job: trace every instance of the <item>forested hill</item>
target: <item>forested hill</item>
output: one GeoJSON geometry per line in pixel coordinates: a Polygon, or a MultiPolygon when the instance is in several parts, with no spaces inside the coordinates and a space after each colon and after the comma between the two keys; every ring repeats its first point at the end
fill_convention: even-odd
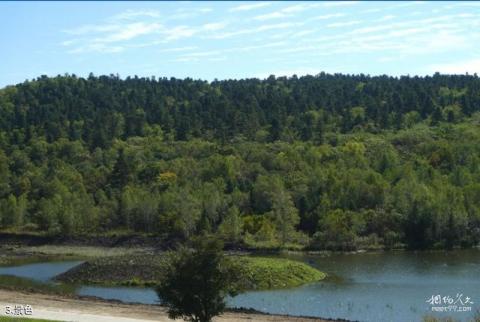
{"type": "Polygon", "coordinates": [[[186,140],[198,138],[223,142],[234,139],[240,139],[261,141],[323,140],[323,134],[328,131],[345,133],[357,130],[373,132],[383,129],[400,129],[429,118],[433,123],[443,120],[454,121],[462,116],[469,116],[480,109],[480,79],[476,76],[461,76],[405,77],[401,78],[335,75],[321,74],[315,77],[281,78],[271,77],[264,81],[255,79],[208,82],[191,80],[135,78],[120,79],[114,76],[91,77],[87,79],[72,77],[42,78],[4,89],[1,96],[0,127],[7,132],[9,143],[21,144],[33,137],[44,136],[48,143],[63,138],[84,141],[90,148],[110,146],[114,139],[123,139],[133,136],[142,136],[159,128],[173,140],[186,140]]]}
{"type": "Polygon", "coordinates": [[[345,249],[382,246],[438,247],[471,246],[480,241],[480,81],[477,75],[434,75],[430,77],[401,77],[325,74],[315,76],[217,81],[209,82],[189,79],[119,78],[114,75],[83,78],[72,76],[47,77],[0,89],[0,229],[44,232],[51,235],[87,234],[120,231],[147,233],[172,238],[185,238],[204,232],[220,235],[229,242],[261,247],[298,246],[345,249]]]}

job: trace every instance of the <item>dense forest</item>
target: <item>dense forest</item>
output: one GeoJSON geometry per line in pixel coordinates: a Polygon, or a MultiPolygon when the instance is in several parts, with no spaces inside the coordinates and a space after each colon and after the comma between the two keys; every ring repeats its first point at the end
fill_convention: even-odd
{"type": "Polygon", "coordinates": [[[180,240],[204,233],[217,234],[230,244],[257,247],[309,247],[317,249],[351,249],[369,247],[466,247],[478,244],[480,239],[480,80],[477,75],[436,75],[424,77],[401,77],[329,74],[322,73],[315,76],[213,81],[129,77],[122,80],[116,75],[83,78],[72,75],[40,78],[0,89],[0,228],[4,230],[35,232],[56,236],[99,234],[121,232],[145,234],[180,240]]]}

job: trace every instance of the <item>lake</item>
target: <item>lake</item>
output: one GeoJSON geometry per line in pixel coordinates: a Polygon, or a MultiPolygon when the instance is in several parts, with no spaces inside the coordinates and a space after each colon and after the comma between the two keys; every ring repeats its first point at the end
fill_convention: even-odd
{"type": "MultiPolygon", "coordinates": [[[[247,292],[228,300],[229,306],[251,308],[270,313],[314,316],[328,318],[341,318],[362,321],[391,321],[395,322],[420,321],[427,314],[439,317],[450,316],[461,321],[468,321],[474,317],[480,302],[480,250],[468,250],[417,252],[388,252],[353,254],[336,254],[328,256],[312,255],[283,255],[282,257],[303,261],[329,274],[329,278],[325,281],[291,289],[247,292]],[[471,311],[441,313],[432,311],[432,306],[454,310],[454,305],[471,311]],[[430,304],[428,300],[438,295],[441,304],[430,304]]],[[[126,302],[135,302],[153,304],[158,303],[158,299],[153,289],[132,287],[77,286],[76,293],[82,295],[90,295],[108,299],[116,299],[126,302]]],[[[10,267],[0,267],[0,275],[14,275],[46,282],[54,276],[78,264],[80,262],[49,262],[10,267]]]]}

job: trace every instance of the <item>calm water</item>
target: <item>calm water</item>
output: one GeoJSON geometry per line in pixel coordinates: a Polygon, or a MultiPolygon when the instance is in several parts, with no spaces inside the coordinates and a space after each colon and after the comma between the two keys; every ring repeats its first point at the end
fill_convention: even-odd
{"type": "Polygon", "coordinates": [[[351,319],[363,321],[419,321],[427,314],[438,316],[451,316],[462,321],[469,321],[480,306],[480,250],[462,250],[449,252],[401,252],[346,255],[333,255],[328,257],[308,256],[290,256],[290,258],[305,261],[330,274],[331,278],[325,282],[308,285],[294,289],[248,293],[237,296],[230,303],[236,306],[252,307],[266,312],[351,319]],[[432,295],[450,296],[456,299],[457,293],[463,294],[463,301],[467,295],[473,301],[472,312],[455,312],[444,314],[433,312],[430,304],[426,302],[432,295]]]}
{"type": "MultiPolygon", "coordinates": [[[[430,314],[436,316],[451,316],[461,321],[469,321],[474,315],[476,310],[480,308],[480,250],[458,250],[450,252],[392,252],[388,253],[322,256],[283,256],[293,259],[304,261],[328,273],[331,277],[326,281],[286,290],[247,292],[229,300],[229,305],[235,307],[248,307],[271,313],[276,313],[350,319],[362,321],[421,321],[423,316],[430,314]],[[431,296],[437,294],[457,299],[457,294],[464,294],[461,298],[464,302],[467,296],[471,298],[471,312],[453,312],[446,314],[432,312],[430,304],[426,302],[431,296]]],[[[154,290],[146,288],[123,287],[79,286],[76,292],[81,295],[91,295],[109,299],[152,304],[159,303],[154,290]]],[[[78,264],[78,262],[55,262],[0,268],[0,274],[7,274],[44,281],[78,264]]]]}
{"type": "Polygon", "coordinates": [[[42,282],[46,282],[50,280],[55,276],[62,273],[67,271],[83,262],[79,261],[64,261],[62,262],[55,262],[37,263],[18,266],[6,267],[0,267],[0,275],[11,275],[19,277],[27,278],[42,282]]]}

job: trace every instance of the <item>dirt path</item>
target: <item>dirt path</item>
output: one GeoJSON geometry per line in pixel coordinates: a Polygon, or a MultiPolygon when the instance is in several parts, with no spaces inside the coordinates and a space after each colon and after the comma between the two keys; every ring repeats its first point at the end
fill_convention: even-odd
{"type": "MultiPolygon", "coordinates": [[[[32,317],[36,318],[66,321],[91,322],[137,322],[158,321],[163,322],[172,321],[168,317],[165,309],[159,306],[135,304],[122,304],[114,302],[92,299],[83,299],[65,298],[52,295],[36,294],[12,291],[0,290],[0,316],[5,316],[5,306],[26,305],[31,305],[33,312],[32,317]]],[[[289,321],[296,322],[327,321],[327,320],[307,318],[299,318],[286,316],[228,312],[214,320],[219,322],[223,321],[242,322],[250,321],[269,322],[276,322],[289,321]]]]}

